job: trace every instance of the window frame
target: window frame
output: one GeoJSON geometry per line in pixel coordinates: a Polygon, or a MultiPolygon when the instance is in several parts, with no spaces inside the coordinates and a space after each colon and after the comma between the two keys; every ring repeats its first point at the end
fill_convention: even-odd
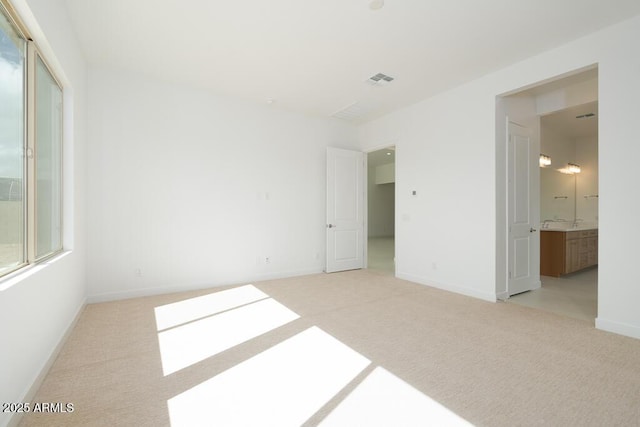
{"type": "Polygon", "coordinates": [[[23,261],[0,273],[0,281],[16,274],[21,270],[28,267],[48,260],[65,251],[64,234],[65,225],[64,216],[64,152],[65,144],[64,119],[65,87],[33,39],[14,8],[8,0],[0,0],[0,13],[3,13],[16,32],[25,42],[26,51],[24,57],[23,84],[23,132],[22,149],[23,153],[22,190],[22,241],[23,261]],[[36,80],[36,71],[39,58],[42,64],[60,90],[61,99],[59,123],[59,162],[57,175],[59,191],[57,198],[59,221],[59,244],[52,250],[38,257],[37,252],[37,155],[36,80]]]}
{"type": "Polygon", "coordinates": [[[27,151],[30,147],[33,155],[27,156],[27,193],[28,197],[27,210],[27,262],[32,263],[44,261],[58,254],[64,250],[63,235],[64,237],[63,202],[64,198],[63,189],[64,128],[64,91],[61,83],[33,41],[29,40],[27,47],[27,68],[28,72],[27,87],[27,109],[32,108],[33,112],[27,116],[27,151]],[[59,172],[57,177],[59,184],[59,211],[60,225],[59,230],[60,246],[40,256],[37,255],[37,239],[38,235],[37,214],[38,203],[37,198],[37,135],[37,114],[36,110],[37,82],[36,70],[39,59],[59,89],[61,94],[60,131],[60,156],[59,172]]]}

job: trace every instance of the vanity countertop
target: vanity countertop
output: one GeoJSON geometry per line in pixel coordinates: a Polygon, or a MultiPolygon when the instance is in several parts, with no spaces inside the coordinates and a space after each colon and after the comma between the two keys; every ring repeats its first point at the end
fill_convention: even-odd
{"type": "Polygon", "coordinates": [[[581,231],[594,230],[598,230],[598,226],[590,225],[578,225],[577,227],[562,225],[551,225],[546,228],[541,228],[541,231],[559,231],[564,232],[581,231]]]}

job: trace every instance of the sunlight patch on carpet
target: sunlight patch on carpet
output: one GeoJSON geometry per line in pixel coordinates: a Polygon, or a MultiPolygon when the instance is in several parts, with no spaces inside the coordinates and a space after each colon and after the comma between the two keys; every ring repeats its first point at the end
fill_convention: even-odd
{"type": "Polygon", "coordinates": [[[272,299],[265,299],[257,302],[160,332],[158,336],[163,371],[165,376],[171,374],[256,337],[298,319],[298,315],[283,305],[272,299]]]}
{"type": "Polygon", "coordinates": [[[246,285],[240,287],[212,293],[161,306],[154,307],[157,329],[159,331],[206,317],[263,299],[269,296],[252,285],[246,285]]]}
{"type": "Polygon", "coordinates": [[[414,388],[399,378],[383,368],[377,366],[319,425],[323,427],[344,426],[450,426],[471,427],[471,424],[433,399],[414,388]]]}
{"type": "Polygon", "coordinates": [[[369,360],[322,330],[314,326],[198,385],[168,400],[168,408],[172,427],[211,426],[260,426],[264,425],[283,426],[301,425],[369,365],[369,360]]]}

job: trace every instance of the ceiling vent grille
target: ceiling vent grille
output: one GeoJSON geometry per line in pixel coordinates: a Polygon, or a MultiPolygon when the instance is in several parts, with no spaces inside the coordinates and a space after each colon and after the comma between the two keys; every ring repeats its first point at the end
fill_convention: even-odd
{"type": "Polygon", "coordinates": [[[387,84],[393,81],[394,79],[393,77],[386,75],[382,73],[377,73],[366,80],[366,82],[372,85],[377,86],[382,86],[387,84]]]}

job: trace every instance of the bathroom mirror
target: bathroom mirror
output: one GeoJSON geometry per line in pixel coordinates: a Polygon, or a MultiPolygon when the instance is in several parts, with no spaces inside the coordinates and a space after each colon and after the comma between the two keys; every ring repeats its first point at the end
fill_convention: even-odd
{"type": "Polygon", "coordinates": [[[550,220],[559,220],[574,221],[576,218],[576,180],[578,175],[573,175],[562,173],[552,168],[540,168],[540,215],[541,221],[550,220]]]}
{"type": "Polygon", "coordinates": [[[540,117],[540,151],[550,158],[551,164],[540,168],[540,222],[547,220],[556,221],[564,220],[576,223],[598,225],[598,141],[597,100],[568,108],[540,117]],[[579,165],[580,173],[568,174],[559,171],[568,169],[570,164],[579,165]]]}

